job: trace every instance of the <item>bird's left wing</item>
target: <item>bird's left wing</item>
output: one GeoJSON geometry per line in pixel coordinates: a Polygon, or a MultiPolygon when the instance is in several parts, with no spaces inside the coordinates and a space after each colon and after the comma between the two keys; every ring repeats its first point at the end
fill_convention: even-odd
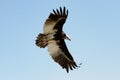
{"type": "Polygon", "coordinates": [[[78,67],[76,63],[71,55],[68,50],[64,41],[65,40],[61,38],[61,40],[50,40],[48,43],[48,50],[50,53],[50,54],[54,60],[56,62],[64,69],[65,68],[68,73],[70,68],[72,70],[74,70],[72,69],[78,67]]]}

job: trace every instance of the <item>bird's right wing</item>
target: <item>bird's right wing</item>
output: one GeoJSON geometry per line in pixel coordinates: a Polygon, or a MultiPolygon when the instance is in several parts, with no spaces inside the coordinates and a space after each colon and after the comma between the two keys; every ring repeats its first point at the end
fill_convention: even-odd
{"type": "MultiPolygon", "coordinates": [[[[68,15],[68,10],[66,10],[65,6],[62,11],[62,8],[60,7],[59,11],[57,8],[56,11],[53,9],[53,13],[50,13],[50,14],[44,25],[44,28],[43,33],[46,34],[53,33],[57,31],[55,30],[60,30],[61,29],[62,30],[63,25],[65,22],[68,15]]],[[[61,30],[61,32],[62,32],[62,31],[61,30]]]]}

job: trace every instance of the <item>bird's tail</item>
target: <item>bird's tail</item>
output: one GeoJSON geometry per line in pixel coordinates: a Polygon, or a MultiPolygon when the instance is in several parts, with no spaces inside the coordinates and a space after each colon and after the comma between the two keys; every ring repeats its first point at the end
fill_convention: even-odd
{"type": "Polygon", "coordinates": [[[45,48],[47,45],[46,35],[45,35],[41,33],[40,33],[37,38],[36,41],[36,43],[35,43],[38,47],[43,48],[45,48]]]}

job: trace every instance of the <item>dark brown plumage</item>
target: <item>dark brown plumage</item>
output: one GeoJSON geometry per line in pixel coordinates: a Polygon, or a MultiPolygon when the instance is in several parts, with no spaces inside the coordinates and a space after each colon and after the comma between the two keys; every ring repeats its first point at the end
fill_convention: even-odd
{"type": "Polygon", "coordinates": [[[73,58],[69,52],[65,43],[64,39],[68,39],[70,40],[68,36],[62,31],[63,25],[65,22],[67,18],[68,14],[68,10],[66,10],[65,6],[62,10],[61,6],[59,10],[58,9],[54,10],[53,8],[53,13],[50,13],[50,14],[44,25],[44,28],[43,33],[40,33],[37,38],[36,41],[36,45],[40,47],[41,48],[45,48],[47,46],[51,56],[54,60],[56,62],[64,69],[66,69],[67,72],[69,72],[69,69],[72,70],[77,67],[78,67],[76,63],[73,58]]]}

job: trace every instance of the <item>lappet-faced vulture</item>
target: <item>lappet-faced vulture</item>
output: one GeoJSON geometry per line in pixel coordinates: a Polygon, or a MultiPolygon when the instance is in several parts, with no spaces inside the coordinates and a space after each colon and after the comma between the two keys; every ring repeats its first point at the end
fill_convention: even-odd
{"type": "Polygon", "coordinates": [[[77,67],[78,67],[76,63],[68,50],[64,40],[65,39],[72,40],[68,37],[69,36],[65,34],[62,29],[63,28],[63,24],[64,24],[67,18],[68,14],[68,9],[67,11],[65,7],[62,8],[60,7],[61,8],[54,10],[54,8],[52,14],[51,12],[47,20],[45,21],[43,33],[40,33],[37,38],[36,41],[36,45],[40,47],[41,48],[45,48],[47,46],[51,56],[55,62],[57,62],[64,70],[65,68],[68,73],[70,68],[71,71],[72,70],[77,67]]]}

